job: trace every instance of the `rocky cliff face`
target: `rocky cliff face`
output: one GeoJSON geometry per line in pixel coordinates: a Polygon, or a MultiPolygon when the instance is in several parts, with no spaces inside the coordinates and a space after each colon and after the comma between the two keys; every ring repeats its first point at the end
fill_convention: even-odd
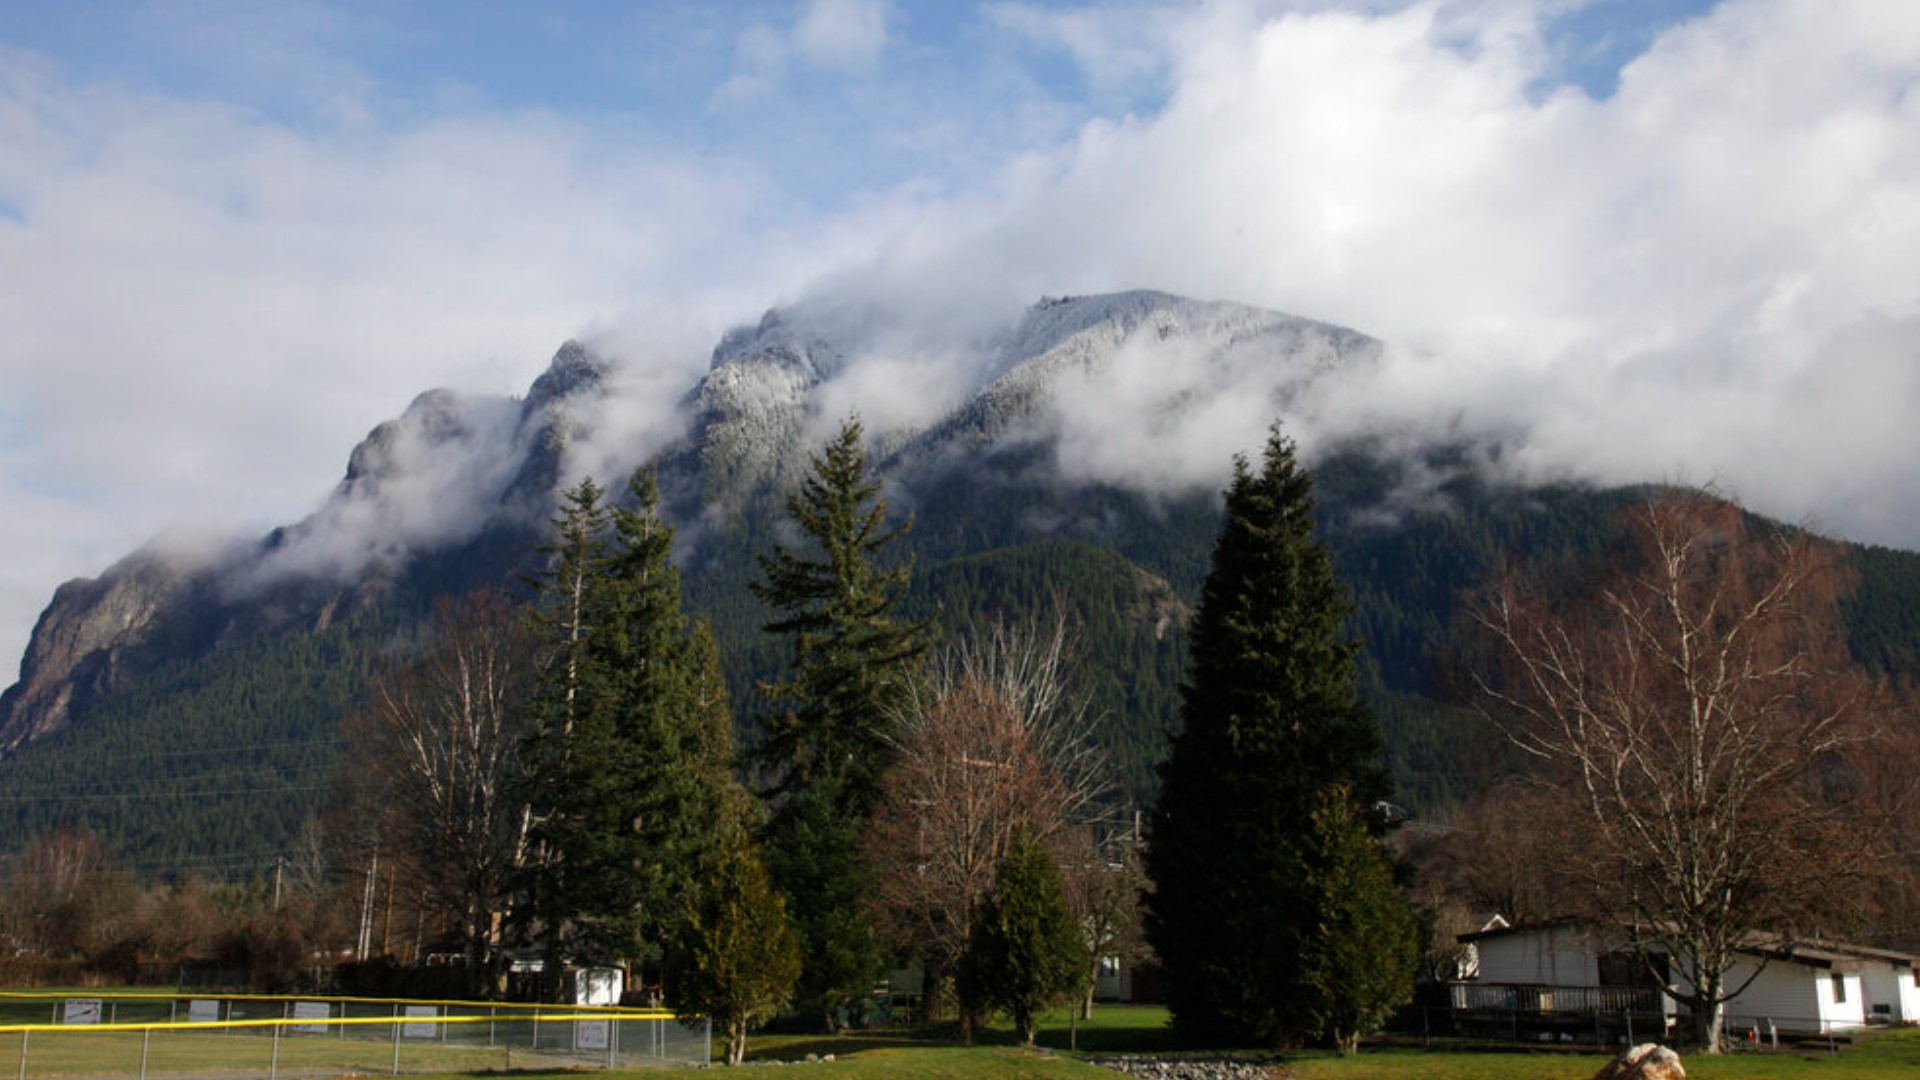
{"type": "Polygon", "coordinates": [[[77,697],[108,692],[128,673],[128,657],[151,637],[158,623],[187,589],[192,570],[152,554],[137,554],[115,565],[98,579],[79,579],[62,584],[38,622],[22,661],[20,680],[0,697],[0,756],[33,739],[49,735],[66,727],[77,697]]]}
{"type": "MultiPolygon", "coordinates": [[[[147,553],[128,558],[98,578],[62,585],[36,628],[17,684],[0,697],[0,755],[67,725],[77,702],[135,678],[158,634],[190,620],[196,632],[168,638],[202,648],[291,626],[319,628],[344,613],[379,602],[389,582],[435,560],[475,559],[493,536],[511,536],[493,549],[524,548],[522,538],[550,517],[568,456],[609,402],[609,362],[578,342],[567,342],[521,402],[430,390],[354,448],[342,482],[313,515],[203,566],[185,566],[147,553]]],[[[974,354],[973,384],[959,406],[917,431],[869,431],[890,450],[881,464],[891,475],[924,477],[1010,440],[1031,448],[1058,436],[1069,381],[1096,384],[1128,350],[1145,350],[1189,366],[1259,365],[1264,392],[1280,398],[1334,366],[1369,358],[1378,345],[1360,334],[1240,305],[1196,302],[1158,292],[1044,300],[996,339],[956,347],[974,354]]],[[[709,373],[680,403],[688,435],[659,455],[682,514],[722,515],[751,497],[779,489],[804,468],[820,390],[880,348],[870,319],[802,307],[768,312],[756,325],[730,331],[715,348],[709,373]]],[[[455,581],[459,566],[428,576],[455,581]]]]}
{"type": "Polygon", "coordinates": [[[579,406],[603,392],[608,363],[578,342],[567,342],[521,402],[436,390],[421,394],[399,418],[379,425],[351,452],[343,480],[315,513],[254,543],[195,558],[136,552],[96,578],[62,584],[35,627],[16,684],[0,696],[0,756],[66,727],[79,705],[128,683],[162,658],[156,638],[175,648],[210,648],[295,625],[321,631],[338,618],[381,602],[392,578],[419,557],[457,549],[501,524],[527,525],[546,515],[567,448],[578,436],[579,406]]]}

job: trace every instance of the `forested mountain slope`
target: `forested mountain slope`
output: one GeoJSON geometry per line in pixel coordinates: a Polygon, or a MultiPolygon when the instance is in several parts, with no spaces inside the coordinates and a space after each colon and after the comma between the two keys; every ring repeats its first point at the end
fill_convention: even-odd
{"type": "MultiPolygon", "coordinates": [[[[609,459],[610,361],[570,342],[522,401],[428,394],[356,449],[340,489],[307,521],[193,561],[145,551],[93,581],[66,585],[41,621],[17,684],[0,703],[0,844],[14,845],[57,823],[89,823],[142,869],[249,875],[294,849],[303,823],[324,803],[339,721],[355,705],[377,657],[407,646],[436,598],[485,585],[521,589],[562,478],[609,459]]],[[[1284,416],[1293,394],[1342,365],[1370,363],[1378,344],[1354,332],[1255,309],[1135,293],[1043,302],[1014,327],[980,344],[980,383],[929,423],[874,431],[873,458],[896,508],[913,516],[914,608],[956,636],[987,621],[1066,616],[1080,641],[1080,675],[1115,773],[1114,809],[1123,812],[1150,800],[1165,731],[1176,723],[1186,615],[1208,563],[1218,518],[1217,493],[1203,486],[1159,490],[1060,466],[1068,399],[1133,354],[1226,372],[1258,369],[1274,415],[1284,416]]],[[[1311,448],[1323,532],[1355,600],[1351,626],[1367,647],[1364,682],[1381,718],[1401,800],[1420,813],[1471,790],[1488,736],[1460,712],[1440,704],[1436,660],[1448,646],[1460,601],[1506,558],[1592,558],[1611,542],[1613,511],[1645,491],[1501,486],[1473,466],[1489,448],[1427,447],[1413,459],[1365,443],[1311,448]]],[[[715,350],[711,373],[673,409],[683,432],[652,453],[670,514],[679,524],[685,603],[715,625],[743,735],[751,740],[760,706],[752,687],[778,671],[782,646],[758,631],[766,616],[746,587],[781,526],[784,486],[802,470],[833,380],[876,348],[870,324],[797,310],[730,333],[715,350]]],[[[1856,653],[1886,671],[1920,671],[1920,555],[1856,548],[1848,555],[1860,582],[1846,610],[1856,653]]],[[[1145,436],[1123,447],[1147,460],[1157,449],[1145,436]]]]}

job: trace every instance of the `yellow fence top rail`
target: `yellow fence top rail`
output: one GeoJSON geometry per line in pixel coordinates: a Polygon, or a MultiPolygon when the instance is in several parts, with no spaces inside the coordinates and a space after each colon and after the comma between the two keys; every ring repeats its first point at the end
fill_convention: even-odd
{"type": "MultiPolygon", "coordinates": [[[[374,1017],[303,1018],[297,1017],[256,1018],[225,1021],[134,1022],[74,1024],[34,1024],[0,1025],[0,1034],[57,1032],[62,1033],[215,1030],[301,1026],[369,1026],[403,1024],[473,1024],[497,1022],[501,1016],[413,1016],[399,1015],[374,1017]]],[[[675,1020],[677,1015],[667,1010],[634,1010],[614,1016],[603,1010],[593,1012],[569,1011],[517,1016],[509,1019],[553,1022],[627,1020],[675,1020]]]]}
{"type": "MultiPolygon", "coordinates": [[[[164,1001],[209,1000],[259,1002],[307,1002],[397,1006],[420,1005],[466,1008],[485,1008],[509,1011],[533,1011],[562,1008],[581,1013],[595,1013],[594,1018],[616,1017],[638,1019],[673,1018],[673,1010],[630,1007],[437,999],[377,998],[321,995],[274,995],[209,992],[125,991],[88,992],[0,991],[0,1002],[13,1001],[47,1002],[73,1000],[127,1001],[164,1001]]],[[[0,1027],[5,1031],[18,1030],[14,1027],[0,1027]]]]}

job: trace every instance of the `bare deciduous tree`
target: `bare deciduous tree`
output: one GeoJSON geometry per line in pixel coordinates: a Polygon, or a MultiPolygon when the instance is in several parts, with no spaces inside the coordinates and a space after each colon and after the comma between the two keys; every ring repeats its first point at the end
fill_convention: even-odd
{"type": "Polygon", "coordinates": [[[1094,827],[1069,830],[1059,845],[1067,906],[1085,932],[1089,952],[1083,998],[1079,1004],[1078,1019],[1091,1019],[1095,989],[1102,964],[1111,961],[1126,965],[1147,954],[1141,920],[1140,895],[1149,884],[1141,863],[1139,850],[1130,831],[1120,835],[1102,837],[1094,827]]]}
{"type": "MultiPolygon", "coordinates": [[[[1519,924],[1564,914],[1566,890],[1582,861],[1584,838],[1568,828],[1564,791],[1538,782],[1504,782],[1490,785],[1437,821],[1415,823],[1393,833],[1388,842],[1417,868],[1425,905],[1436,913],[1454,902],[1483,919],[1496,913],[1519,924]]],[[[1453,954],[1455,943],[1449,933],[1436,956],[1453,954]]],[[[1454,932],[1480,928],[1476,924],[1454,932]]]]}
{"type": "Polygon", "coordinates": [[[1083,700],[1072,693],[1067,673],[1067,639],[1063,626],[1045,633],[1002,627],[944,651],[926,683],[916,689],[899,723],[897,762],[883,781],[882,803],[866,842],[867,853],[878,869],[882,924],[896,943],[919,956],[927,966],[927,1006],[937,1009],[936,990],[964,954],[975,913],[992,888],[995,868],[1021,835],[1048,845],[1081,816],[1104,789],[1106,776],[1088,736],[1089,721],[1083,700]]]}
{"type": "Polygon", "coordinates": [[[1496,671],[1481,681],[1490,715],[1569,792],[1566,828],[1589,828],[1588,900],[1642,948],[1671,956],[1676,983],[1671,992],[1689,1011],[1698,1045],[1717,1050],[1723,1003],[1746,987],[1727,978],[1736,953],[1771,935],[1805,933],[1834,915],[1845,881],[1859,874],[1861,830],[1840,777],[1844,750],[1869,736],[1869,699],[1840,641],[1834,602],[1840,582],[1831,546],[1800,530],[1751,529],[1742,511],[1706,491],[1663,495],[1630,514],[1631,556],[1595,586],[1571,594],[1509,577],[1480,608],[1479,617],[1501,654],[1496,671]]]}
{"type": "Polygon", "coordinates": [[[494,914],[511,868],[522,859],[527,826],[524,812],[508,794],[525,728],[523,705],[530,672],[530,649],[521,619],[502,596],[488,592],[441,604],[434,617],[431,641],[410,663],[375,680],[367,709],[351,723],[349,739],[357,764],[371,780],[406,857],[398,861],[417,870],[416,889],[452,921],[460,939],[468,971],[477,983],[486,966],[494,914]]]}

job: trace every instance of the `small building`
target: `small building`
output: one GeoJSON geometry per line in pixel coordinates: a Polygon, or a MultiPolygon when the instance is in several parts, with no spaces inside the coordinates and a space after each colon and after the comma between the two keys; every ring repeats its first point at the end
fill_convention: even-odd
{"type": "MultiPolygon", "coordinates": [[[[1683,974],[1665,953],[1632,949],[1621,933],[1581,921],[1565,920],[1521,926],[1500,925],[1459,938],[1477,954],[1477,977],[1449,984],[1455,1023],[1464,1029],[1568,1041],[1655,1037],[1675,1025],[1678,1011],[1674,994],[1686,992],[1683,974]]],[[[1740,951],[1727,972],[1726,986],[1740,990],[1724,1007],[1724,1025],[1731,1032],[1832,1035],[1878,1023],[1920,1022],[1920,958],[1907,954],[1829,941],[1802,942],[1757,937],[1740,951]]]]}

